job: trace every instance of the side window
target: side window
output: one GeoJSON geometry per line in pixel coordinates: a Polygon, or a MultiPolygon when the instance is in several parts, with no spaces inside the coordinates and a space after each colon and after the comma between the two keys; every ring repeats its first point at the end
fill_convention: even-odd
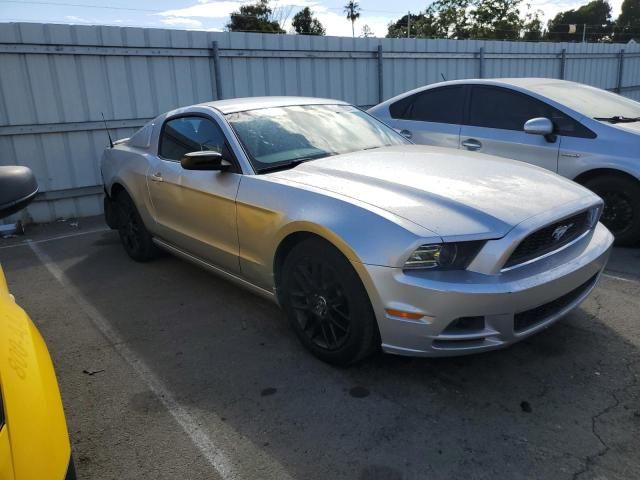
{"type": "Polygon", "coordinates": [[[551,118],[551,107],[531,97],[502,88],[472,86],[469,116],[469,124],[481,127],[522,131],[525,123],[532,118],[541,117],[551,118]]]}
{"type": "Polygon", "coordinates": [[[408,110],[414,97],[415,96],[409,96],[397,101],[390,105],[389,109],[392,118],[397,119],[406,119],[407,110],[408,110]]]}
{"type": "Polygon", "coordinates": [[[550,106],[552,112],[550,118],[554,124],[556,132],[559,135],[574,137],[589,138],[596,138],[597,136],[595,133],[574,119],[550,106]]]}
{"type": "Polygon", "coordinates": [[[522,131],[526,122],[532,118],[541,117],[549,118],[554,124],[557,134],[567,136],[595,138],[595,134],[575,120],[551,106],[527,95],[502,88],[492,87],[472,86],[468,124],[475,126],[508,130],[522,131]]]}
{"type": "Polygon", "coordinates": [[[164,158],[172,160],[179,160],[187,153],[206,150],[222,152],[225,147],[225,138],[223,133],[217,124],[207,118],[196,116],[186,116],[168,120],[163,126],[159,149],[159,155],[164,158]]]}
{"type": "Polygon", "coordinates": [[[437,123],[458,124],[462,123],[462,119],[464,100],[464,86],[452,86],[428,90],[411,96],[401,100],[391,105],[390,110],[392,117],[410,120],[433,122],[437,123]],[[396,116],[394,114],[394,106],[398,106],[395,109],[396,116]]]}

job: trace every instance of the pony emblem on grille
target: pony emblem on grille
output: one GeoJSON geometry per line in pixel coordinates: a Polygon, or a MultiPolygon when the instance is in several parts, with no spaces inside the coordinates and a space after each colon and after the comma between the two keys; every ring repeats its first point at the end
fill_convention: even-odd
{"type": "Polygon", "coordinates": [[[553,232],[552,235],[555,241],[559,241],[574,224],[570,223],[571,224],[558,226],[553,232]]]}

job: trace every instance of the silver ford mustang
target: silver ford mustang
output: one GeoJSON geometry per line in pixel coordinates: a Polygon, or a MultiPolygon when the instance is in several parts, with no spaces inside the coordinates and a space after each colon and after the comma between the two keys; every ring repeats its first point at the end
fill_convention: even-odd
{"type": "Polygon", "coordinates": [[[579,304],[593,288],[606,263],[614,237],[598,222],[603,202],[589,190],[544,169],[511,160],[469,153],[436,147],[417,146],[366,113],[341,101],[290,97],[267,97],[218,101],[174,110],[151,121],[131,137],[105,150],[101,166],[105,187],[105,212],[108,225],[118,230],[125,250],[134,260],[146,261],[158,254],[158,247],[189,260],[272,299],[282,306],[302,343],[319,358],[335,364],[352,364],[380,347],[389,353],[429,356],[469,354],[504,347],[545,328],[579,304]]]}

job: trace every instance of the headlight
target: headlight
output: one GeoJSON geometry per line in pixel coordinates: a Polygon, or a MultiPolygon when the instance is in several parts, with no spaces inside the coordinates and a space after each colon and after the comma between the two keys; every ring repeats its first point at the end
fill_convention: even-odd
{"type": "Polygon", "coordinates": [[[589,211],[588,217],[589,227],[592,228],[597,224],[599,220],[602,213],[602,206],[594,206],[596,207],[592,207],[589,211]]]}
{"type": "Polygon", "coordinates": [[[412,253],[405,263],[403,268],[408,269],[415,269],[462,270],[466,268],[478,252],[484,243],[483,241],[476,241],[474,242],[465,242],[422,245],[412,253]]]}

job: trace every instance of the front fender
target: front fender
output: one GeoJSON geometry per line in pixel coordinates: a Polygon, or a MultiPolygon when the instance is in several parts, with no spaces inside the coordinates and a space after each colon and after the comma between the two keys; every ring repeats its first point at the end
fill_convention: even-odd
{"type": "Polygon", "coordinates": [[[275,254],[280,243],[291,234],[299,232],[313,233],[325,239],[336,247],[354,264],[367,264],[389,266],[400,266],[406,258],[408,250],[422,242],[441,242],[441,238],[430,231],[413,223],[374,206],[319,189],[281,180],[274,180],[266,176],[243,176],[237,198],[238,233],[240,250],[240,267],[243,275],[247,280],[269,290],[274,288],[273,270],[275,254]]]}
{"type": "Polygon", "coordinates": [[[569,167],[565,167],[559,173],[571,179],[575,180],[585,175],[589,175],[591,172],[605,170],[625,174],[640,181],[640,163],[634,159],[623,157],[613,157],[601,155],[596,158],[591,157],[578,159],[569,167]]]}

